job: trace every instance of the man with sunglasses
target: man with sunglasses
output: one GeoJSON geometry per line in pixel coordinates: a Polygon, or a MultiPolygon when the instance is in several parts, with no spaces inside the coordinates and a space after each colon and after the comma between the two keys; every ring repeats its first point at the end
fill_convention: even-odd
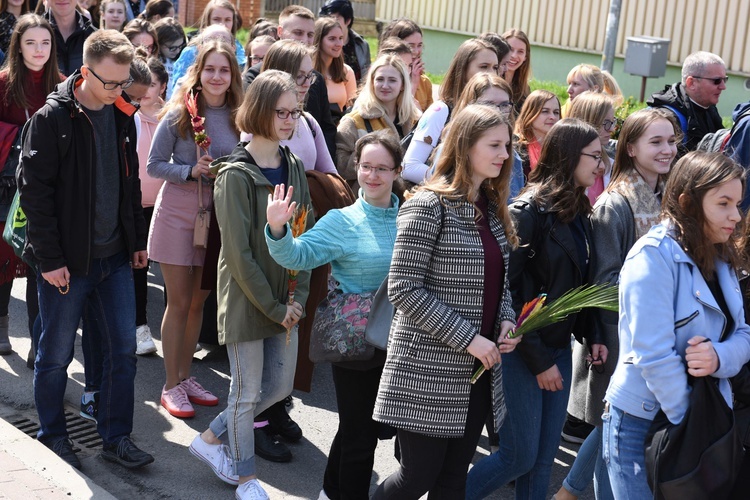
{"type": "Polygon", "coordinates": [[[137,448],[129,438],[133,428],[134,382],[136,371],[135,298],[131,268],[143,268],[147,262],[146,247],[147,229],[142,211],[134,114],[137,109],[120,95],[131,85],[130,66],[135,52],[126,37],[120,33],[104,29],[89,36],[83,46],[83,65],[49,95],[46,103],[31,119],[25,131],[18,180],[22,206],[28,221],[24,258],[36,266],[40,307],[41,327],[34,376],[34,396],[40,424],[38,439],[74,468],[82,468],[68,434],[63,410],[68,367],[72,359],[77,327],[85,309],[88,320],[96,322],[96,334],[100,336],[103,361],[97,420],[97,429],[103,440],[102,458],[131,469],[150,464],[154,457],[137,448]]]}
{"type": "Polygon", "coordinates": [[[697,149],[698,144],[707,133],[715,132],[722,128],[722,119],[716,107],[722,91],[726,89],[727,76],[725,63],[719,56],[708,52],[700,51],[689,55],[682,64],[682,81],[665,87],[663,91],[652,94],[647,103],[650,107],[663,107],[673,112],[683,131],[684,139],[678,150],[678,156],[697,149]]]}

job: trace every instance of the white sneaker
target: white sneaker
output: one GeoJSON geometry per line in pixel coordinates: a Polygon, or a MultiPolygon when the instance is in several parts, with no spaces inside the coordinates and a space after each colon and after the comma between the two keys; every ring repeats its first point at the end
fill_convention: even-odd
{"type": "Polygon", "coordinates": [[[323,488],[320,492],[318,499],[319,500],[330,500],[330,499],[325,492],[323,488]]]}
{"type": "Polygon", "coordinates": [[[245,483],[239,485],[234,496],[238,500],[270,500],[270,498],[257,479],[252,479],[245,483]]]}
{"type": "Polygon", "coordinates": [[[157,349],[151,335],[150,329],[148,325],[142,325],[137,327],[136,332],[137,347],[136,352],[137,355],[145,355],[155,353],[157,349]]]}
{"type": "Polygon", "coordinates": [[[220,444],[216,445],[207,443],[202,439],[199,433],[194,439],[189,447],[189,451],[196,457],[200,459],[210,466],[214,473],[223,481],[232,485],[239,485],[239,477],[232,473],[232,468],[233,462],[230,456],[226,445],[220,444]]]}

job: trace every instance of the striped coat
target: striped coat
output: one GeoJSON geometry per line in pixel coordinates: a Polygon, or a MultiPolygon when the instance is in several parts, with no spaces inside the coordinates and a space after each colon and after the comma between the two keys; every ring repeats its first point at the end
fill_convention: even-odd
{"type": "MultiPolygon", "coordinates": [[[[475,358],[465,350],[481,328],[484,281],[484,255],[473,206],[465,201],[445,201],[445,208],[441,207],[437,194],[429,191],[420,191],[404,204],[397,218],[397,234],[389,276],[389,298],[398,310],[390,334],[387,358],[381,379],[373,419],[401,429],[437,437],[462,437],[464,432],[471,388],[470,382],[475,358]]],[[[501,248],[506,270],[503,297],[495,323],[495,336],[502,320],[515,320],[507,278],[509,251],[502,224],[495,215],[496,205],[490,202],[490,227],[501,248]]],[[[493,412],[498,429],[506,413],[502,388],[502,371],[499,366],[493,369],[493,412]]]]}

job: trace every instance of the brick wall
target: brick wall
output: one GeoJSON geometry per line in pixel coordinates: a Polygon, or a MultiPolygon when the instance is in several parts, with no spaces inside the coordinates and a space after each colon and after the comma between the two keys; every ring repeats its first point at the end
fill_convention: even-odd
{"type": "MultiPolygon", "coordinates": [[[[209,0],[179,0],[178,19],[184,26],[197,26],[199,22],[204,9],[209,0]]],[[[263,0],[232,0],[240,15],[243,21],[243,27],[248,27],[261,15],[263,4],[263,0]]]]}

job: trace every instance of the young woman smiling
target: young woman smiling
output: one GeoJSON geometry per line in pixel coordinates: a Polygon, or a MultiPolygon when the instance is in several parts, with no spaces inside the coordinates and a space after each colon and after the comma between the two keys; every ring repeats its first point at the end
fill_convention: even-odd
{"type": "Polygon", "coordinates": [[[161,402],[170,414],[179,417],[189,417],[195,415],[191,403],[212,406],[218,404],[218,399],[190,376],[191,365],[202,322],[203,306],[209,292],[200,288],[206,249],[193,246],[194,222],[199,209],[198,189],[202,189],[203,206],[210,207],[212,199],[211,175],[208,166],[213,159],[230,153],[240,138],[233,119],[242,96],[239,68],[230,47],[219,41],[203,43],[195,64],[188,73],[185,80],[161,114],[161,120],[155,132],[146,171],[150,176],[166,180],[157,198],[149,235],[149,257],[160,264],[167,291],[167,304],[161,329],[166,376],[161,402]],[[212,142],[207,152],[200,152],[194,141],[190,116],[185,105],[185,96],[189,91],[197,94],[198,114],[205,118],[205,129],[212,142]]]}
{"type": "Polygon", "coordinates": [[[524,174],[528,179],[531,172],[535,169],[541,154],[543,140],[549,131],[560,119],[560,103],[556,95],[548,91],[540,89],[531,93],[526,100],[516,121],[515,128],[515,133],[517,137],[516,149],[522,161],[524,174]]]}
{"type": "Polygon", "coordinates": [[[509,30],[502,34],[502,36],[510,46],[511,50],[510,57],[508,60],[504,78],[510,83],[513,90],[513,99],[516,107],[516,111],[520,113],[522,107],[527,97],[530,93],[529,82],[531,78],[531,46],[528,37],[523,31],[514,28],[509,30]]]}
{"type": "Polygon", "coordinates": [[[314,69],[324,76],[328,94],[328,98],[333,116],[342,116],[349,103],[355,98],[357,89],[356,78],[351,67],[344,63],[343,51],[344,41],[343,29],[334,18],[324,17],[317,20],[315,24],[315,34],[313,43],[314,49],[314,55],[313,59],[314,69]]]}

